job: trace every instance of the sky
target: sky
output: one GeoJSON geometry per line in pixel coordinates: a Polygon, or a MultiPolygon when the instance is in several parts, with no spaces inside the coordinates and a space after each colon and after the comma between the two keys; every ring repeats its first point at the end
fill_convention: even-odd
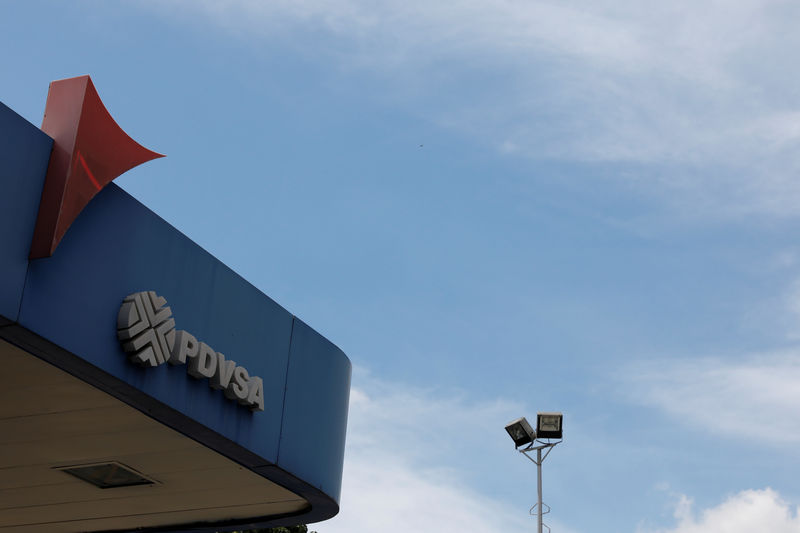
{"type": "Polygon", "coordinates": [[[564,438],[544,463],[544,500],[553,510],[544,519],[554,533],[800,533],[800,455],[800,72],[798,68],[800,3],[785,1],[525,1],[373,2],[362,0],[29,1],[0,3],[0,100],[36,125],[40,124],[50,80],[89,74],[111,115],[136,141],[168,156],[136,168],[116,180],[127,191],[347,352],[354,366],[340,515],[311,527],[320,533],[437,531],[467,533],[535,530],[536,467],[517,452],[503,429],[508,421],[542,411],[564,412],[564,438]]]}

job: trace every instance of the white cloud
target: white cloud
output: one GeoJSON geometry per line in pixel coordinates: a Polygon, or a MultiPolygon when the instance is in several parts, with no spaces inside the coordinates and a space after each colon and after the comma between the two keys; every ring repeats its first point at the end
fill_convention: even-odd
{"type": "Polygon", "coordinates": [[[793,30],[800,6],[793,2],[754,0],[731,2],[681,0],[664,3],[575,0],[571,2],[492,0],[373,2],[365,0],[227,0],[151,3],[159,11],[171,10],[177,17],[195,12],[234,33],[276,39],[346,70],[364,72],[387,81],[384,92],[412,111],[479,139],[504,154],[572,160],[676,165],[669,172],[643,172],[648,184],[688,190],[681,200],[698,196],[714,210],[795,214],[800,201],[800,186],[794,176],[800,171],[800,73],[795,69],[792,51],[800,47],[800,33],[793,30]]]}
{"type": "Polygon", "coordinates": [[[676,527],[668,529],[657,529],[639,528],[639,533],[750,533],[755,531],[774,533],[797,533],[800,529],[800,515],[797,508],[782,500],[778,493],[768,488],[763,490],[746,490],[732,496],[717,506],[695,513],[693,509],[693,502],[686,495],[681,495],[675,509],[676,527]]]}
{"type": "Polygon", "coordinates": [[[742,359],[707,358],[667,360],[638,365],[623,374],[634,400],[657,407],[678,420],[706,431],[740,438],[744,427],[770,428],[758,437],[763,442],[778,445],[795,445],[800,442],[800,352],[792,350],[781,353],[753,356],[742,359]]]}
{"type": "Polygon", "coordinates": [[[523,530],[531,525],[525,522],[523,513],[513,512],[500,502],[479,494],[455,480],[450,480],[439,472],[413,468],[402,463],[402,459],[390,454],[371,454],[367,457],[352,458],[346,463],[343,506],[340,516],[313,528],[321,533],[363,531],[399,532],[434,530],[446,532],[483,532],[523,530]]]}
{"type": "MultiPolygon", "coordinates": [[[[501,431],[509,412],[518,413],[522,407],[502,400],[477,403],[451,391],[431,390],[373,379],[357,369],[352,393],[340,515],[333,519],[310,527],[321,533],[364,531],[380,531],[384,533],[403,533],[435,529],[444,533],[461,533],[529,530],[535,524],[523,509],[512,508],[497,497],[475,488],[482,486],[471,479],[479,469],[487,467],[475,457],[508,456],[508,437],[501,431]]],[[[569,533],[568,529],[560,525],[557,530],[569,533]]]]}
{"type": "MultiPolygon", "coordinates": [[[[784,326],[787,333],[787,337],[791,340],[796,341],[800,338],[800,279],[796,279],[788,286],[783,295],[783,299],[782,303],[786,311],[783,315],[778,315],[781,317],[780,324],[784,326]]],[[[794,266],[790,264],[790,268],[794,266]]]]}

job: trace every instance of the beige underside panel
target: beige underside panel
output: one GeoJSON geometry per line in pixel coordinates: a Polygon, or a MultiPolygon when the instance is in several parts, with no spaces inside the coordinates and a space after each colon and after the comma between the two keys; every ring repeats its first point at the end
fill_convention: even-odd
{"type": "Polygon", "coordinates": [[[93,531],[248,518],[296,512],[308,507],[307,501],[147,416],[113,397],[4,341],[0,340],[0,512],[0,533],[93,531]],[[156,481],[154,485],[102,489],[53,468],[105,461],[118,461],[156,481]]]}

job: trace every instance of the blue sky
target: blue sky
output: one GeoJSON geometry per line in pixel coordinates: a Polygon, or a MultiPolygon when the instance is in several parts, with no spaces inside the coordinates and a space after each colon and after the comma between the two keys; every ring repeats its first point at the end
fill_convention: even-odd
{"type": "Polygon", "coordinates": [[[360,0],[230,1],[4,3],[0,20],[1,100],[35,124],[40,124],[49,81],[89,73],[111,114],[136,140],[169,157],[141,166],[116,182],[347,352],[355,366],[341,515],[314,527],[320,533],[427,530],[447,532],[526,531],[536,527],[527,510],[535,501],[535,468],[516,452],[502,427],[511,419],[553,409],[565,412],[565,440],[546,461],[544,486],[553,532],[798,532],[800,415],[800,79],[796,66],[799,6],[792,2],[672,2],[665,5],[626,1],[525,2],[477,0],[377,3],[360,0]]]}

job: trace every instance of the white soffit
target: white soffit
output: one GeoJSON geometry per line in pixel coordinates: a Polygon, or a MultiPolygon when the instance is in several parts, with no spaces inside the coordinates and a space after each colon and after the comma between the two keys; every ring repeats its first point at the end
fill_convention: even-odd
{"type": "Polygon", "coordinates": [[[173,525],[200,522],[215,522],[298,512],[309,508],[306,500],[266,479],[71,375],[0,339],[0,369],[11,370],[0,389],[0,533],[97,531],[173,525]],[[154,480],[156,484],[102,489],[55,468],[112,461],[118,462],[154,480]]]}

